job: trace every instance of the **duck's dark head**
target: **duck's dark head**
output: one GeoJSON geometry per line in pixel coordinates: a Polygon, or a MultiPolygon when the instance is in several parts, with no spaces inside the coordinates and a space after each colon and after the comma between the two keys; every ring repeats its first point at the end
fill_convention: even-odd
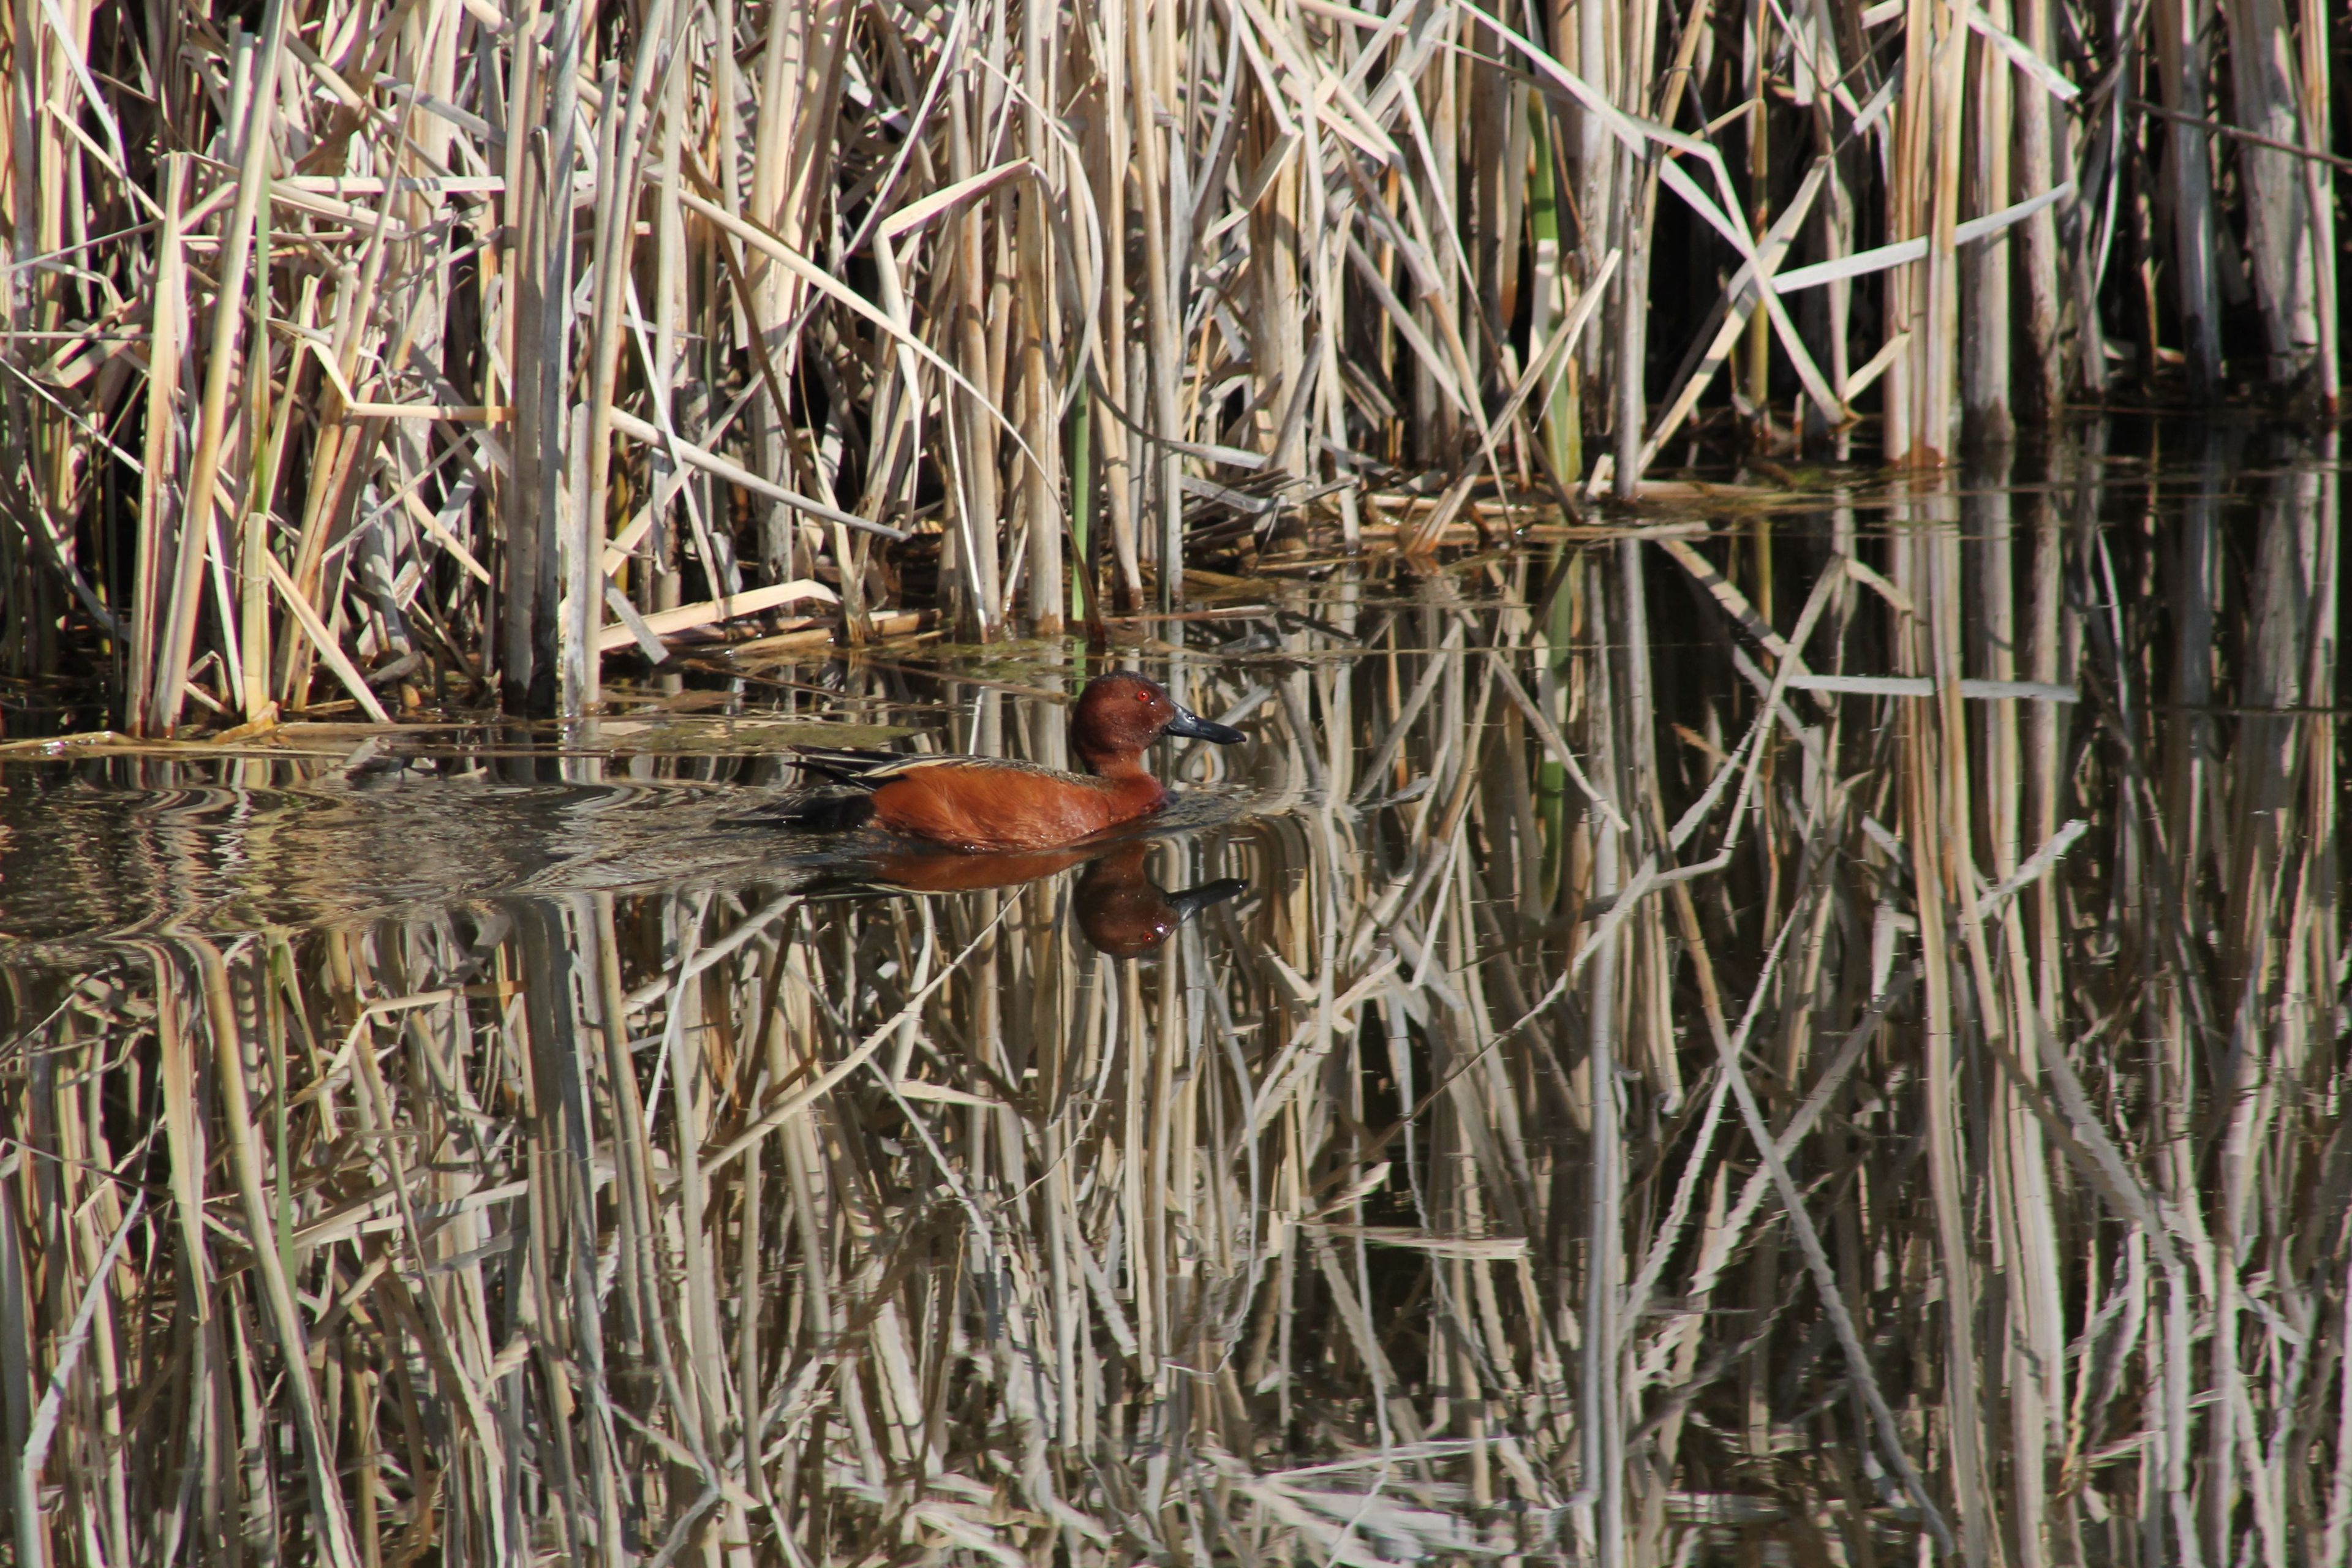
{"type": "Polygon", "coordinates": [[[1090,772],[1109,775],[1137,768],[1139,754],[1163,736],[1202,740],[1226,745],[1244,739],[1241,731],[1203,719],[1180,704],[1161,686],[1132,671],[1117,671],[1095,678],[1084,689],[1074,710],[1071,725],[1072,750],[1090,772]]]}

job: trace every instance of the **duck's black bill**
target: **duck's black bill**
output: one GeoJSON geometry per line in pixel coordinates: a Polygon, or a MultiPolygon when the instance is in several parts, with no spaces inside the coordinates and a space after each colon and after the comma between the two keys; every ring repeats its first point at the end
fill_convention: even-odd
{"type": "Polygon", "coordinates": [[[1180,706],[1177,710],[1177,717],[1165,728],[1167,735],[1225,744],[1235,743],[1244,740],[1244,732],[1237,729],[1208,721],[1180,706]]]}

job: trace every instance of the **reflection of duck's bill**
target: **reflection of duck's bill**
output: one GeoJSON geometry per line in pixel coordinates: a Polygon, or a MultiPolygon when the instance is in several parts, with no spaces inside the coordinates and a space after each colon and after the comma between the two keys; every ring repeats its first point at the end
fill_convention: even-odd
{"type": "Polygon", "coordinates": [[[1244,879],[1224,878],[1167,895],[1167,901],[1174,911],[1176,923],[1181,924],[1202,910],[1245,892],[1249,885],[1244,879]]]}

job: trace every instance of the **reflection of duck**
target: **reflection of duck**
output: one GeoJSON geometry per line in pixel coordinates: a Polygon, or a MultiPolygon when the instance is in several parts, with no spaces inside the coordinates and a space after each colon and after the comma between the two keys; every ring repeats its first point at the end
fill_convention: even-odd
{"type": "Polygon", "coordinates": [[[1198,911],[1245,890],[1248,883],[1239,879],[1220,879],[1171,894],[1159,888],[1143,870],[1148,844],[1140,842],[1123,846],[1090,864],[1077,882],[1072,903],[1080,928],[1093,946],[1112,958],[1134,958],[1156,950],[1181,923],[1198,911]]]}
{"type": "Polygon", "coordinates": [[[1086,687],[1072,714],[1069,742],[1087,773],[1070,773],[1009,760],[964,756],[918,756],[874,751],[796,748],[796,764],[860,794],[817,795],[770,809],[763,816],[777,823],[835,829],[871,824],[897,836],[968,851],[1034,851],[1062,847],[1150,816],[1167,803],[1167,789],[1142,765],[1142,752],[1164,735],[1230,743],[1243,740],[1242,731],[1201,719],[1140,675],[1123,671],[1097,677],[1086,687]]]}
{"type": "Polygon", "coordinates": [[[1072,910],[1078,928],[1091,944],[1112,958],[1133,958],[1155,951],[1182,922],[1200,910],[1247,889],[1245,880],[1223,878],[1171,895],[1152,881],[1144,867],[1152,841],[1137,839],[1108,846],[1069,847],[1049,851],[971,855],[898,851],[876,857],[860,866],[859,886],[873,889],[932,894],[977,891],[1022,885],[1085,864],[1073,893],[1072,910]]]}

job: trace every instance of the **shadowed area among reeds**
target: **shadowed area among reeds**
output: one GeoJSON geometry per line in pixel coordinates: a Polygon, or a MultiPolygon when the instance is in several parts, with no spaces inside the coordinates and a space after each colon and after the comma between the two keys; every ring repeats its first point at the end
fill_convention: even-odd
{"type": "Polygon", "coordinates": [[[2352,1147],[2346,1144],[2340,456],[2333,442],[2219,423],[2078,437],[1934,481],[1844,480],[1712,521],[1652,521],[1521,551],[1304,563],[1202,595],[1122,653],[1248,741],[1159,759],[1192,795],[1138,851],[1007,888],[922,897],[854,888],[850,847],[732,825],[785,785],[776,752],[813,727],[1060,763],[1064,700],[1096,666],[1047,644],[851,658],[754,648],[708,690],[616,690],[611,727],[288,728],[228,746],[118,742],[12,754],[0,774],[0,1392],[15,1563],[1384,1563],[1490,1561],[2341,1564],[2352,1542],[2352,1147]],[[1227,880],[1121,954],[1092,917],[1227,880]]]}

